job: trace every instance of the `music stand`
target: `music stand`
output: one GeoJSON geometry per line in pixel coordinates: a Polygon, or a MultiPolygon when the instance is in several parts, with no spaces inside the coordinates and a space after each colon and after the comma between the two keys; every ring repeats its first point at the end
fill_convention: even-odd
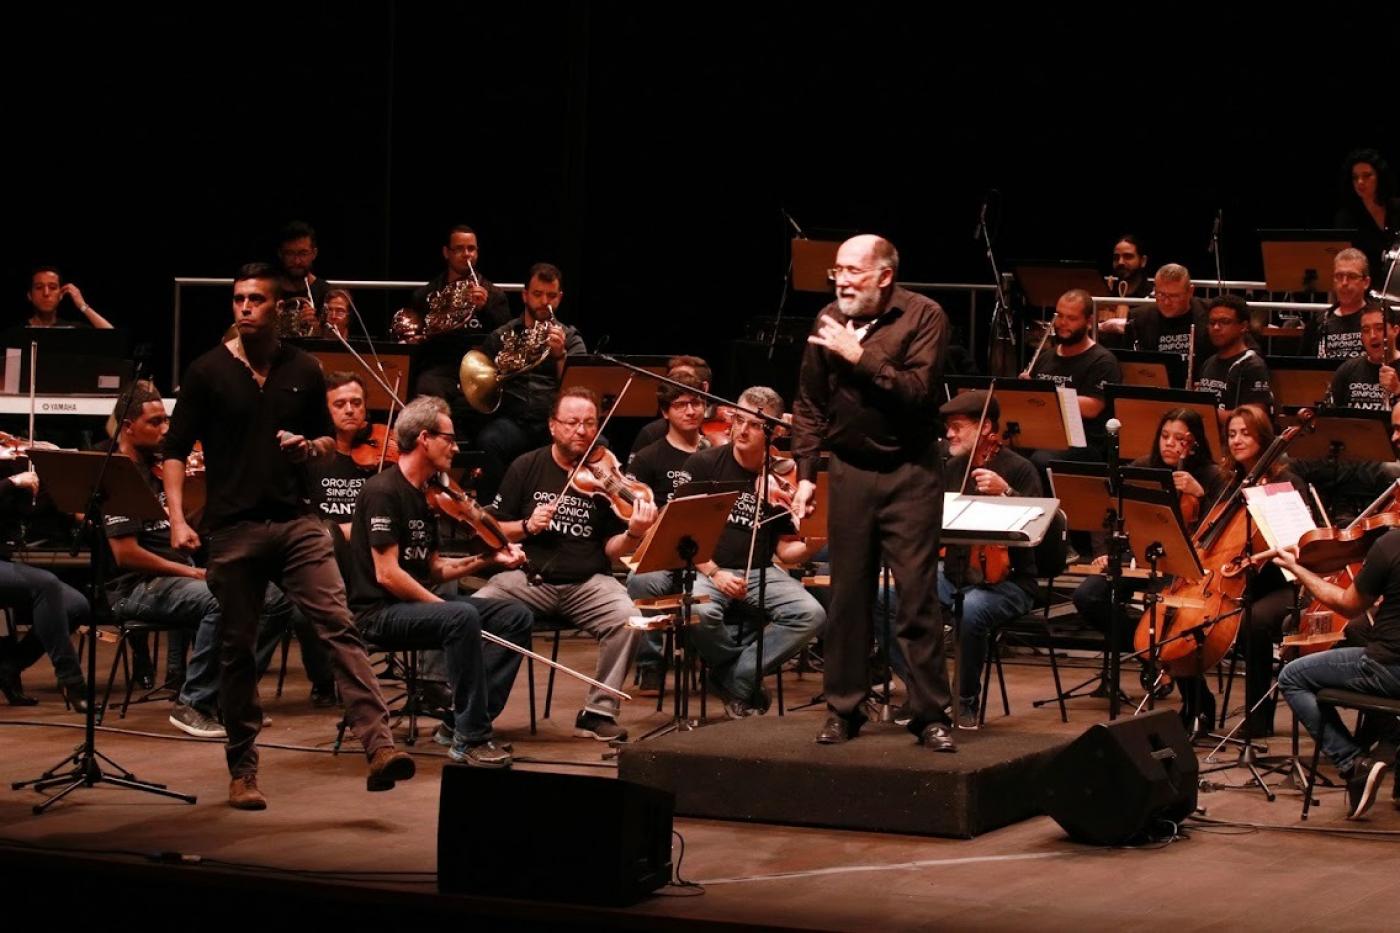
{"type": "Polygon", "coordinates": [[[1304,293],[1329,292],[1331,283],[1331,271],[1336,254],[1352,246],[1357,231],[1349,229],[1282,229],[1258,231],[1261,244],[1265,282],[1270,292],[1304,293]]]}
{"type": "Polygon", "coordinates": [[[833,284],[828,276],[829,270],[834,267],[836,256],[840,246],[840,242],[794,238],[791,242],[792,288],[799,291],[829,293],[833,290],[833,284]]]}
{"type": "MultiPolygon", "coordinates": [[[[378,372],[372,373],[362,357],[357,357],[344,350],[341,344],[333,339],[306,339],[290,341],[315,356],[321,363],[324,372],[348,371],[360,376],[364,383],[366,409],[372,411],[387,411],[391,405],[390,395],[381,386],[377,378],[378,372]]],[[[391,386],[396,385],[408,388],[412,357],[407,352],[391,352],[386,350],[378,355],[378,361],[383,365],[383,381],[391,386]]]]}
{"type": "Polygon", "coordinates": [[[1081,260],[1053,260],[1012,262],[1011,271],[1031,307],[1053,308],[1064,293],[1073,289],[1081,289],[1093,296],[1105,296],[1109,294],[1106,281],[1099,272],[1095,263],[1081,260]]]}
{"type": "MultiPolygon", "coordinates": [[[[124,456],[114,456],[115,446],[105,452],[30,450],[34,468],[59,510],[84,514],[83,527],[90,535],[90,561],[94,612],[98,610],[104,590],[102,531],[104,510],[142,520],[160,520],[167,515],[134,462],[124,456]]],[[[194,803],[197,797],[169,790],[165,785],[141,780],[96,749],[96,665],[97,619],[94,615],[87,643],[87,707],[84,741],[68,756],[36,779],[12,783],[14,791],[31,785],[39,793],[60,785],[68,785],[32,809],[37,816],[78,788],[108,784],[194,803]],[[119,777],[103,772],[102,762],[117,770],[119,777]],[[73,768],[61,774],[58,770],[71,763],[73,768]]],[[[134,395],[127,393],[127,408],[134,395]]]]}
{"type": "MultiPolygon", "coordinates": [[[[689,687],[688,680],[690,657],[688,633],[691,622],[696,564],[709,561],[740,493],[736,490],[673,498],[662,510],[634,553],[637,573],[681,570],[680,618],[673,624],[672,663],[677,676],[673,697],[673,719],[640,737],[639,741],[676,731],[691,731],[697,724],[689,718],[689,687]]],[[[677,492],[705,486],[735,485],[691,483],[677,492]]],[[[740,483],[746,490],[752,484],[740,483]]]]}
{"type": "MultiPolygon", "coordinates": [[[[602,401],[603,410],[610,409],[619,396],[625,391],[614,412],[616,416],[651,418],[658,414],[658,405],[656,391],[636,382],[628,389],[627,384],[631,374],[624,368],[596,357],[575,355],[567,358],[567,367],[561,381],[561,389],[584,387],[593,391],[602,401]]],[[[666,373],[665,358],[652,356],[629,358],[647,372],[657,376],[666,373]]]]}
{"type": "Polygon", "coordinates": [[[1166,389],[1184,382],[1184,364],[1180,354],[1130,350],[1115,350],[1114,354],[1119,359],[1122,384],[1166,389]]]}
{"type": "Polygon", "coordinates": [[[1295,437],[1289,448],[1290,458],[1297,460],[1360,461],[1386,462],[1395,459],[1395,452],[1390,440],[1391,428],[1389,412],[1354,409],[1332,409],[1326,414],[1313,417],[1311,430],[1295,437]]]}
{"type": "Polygon", "coordinates": [[[1329,394],[1333,377],[1341,361],[1334,359],[1322,359],[1314,357],[1296,357],[1272,356],[1265,360],[1269,372],[1271,388],[1277,405],[1284,407],[1312,407],[1329,394]]]}
{"type": "Polygon", "coordinates": [[[1086,463],[1067,461],[1050,461],[1046,468],[1052,494],[1060,501],[1060,508],[1066,516],[1068,530],[1094,533],[1103,531],[1115,507],[1109,495],[1106,464],[1086,463]]]}
{"type": "MultiPolygon", "coordinates": [[[[1036,449],[1062,450],[1070,448],[1070,431],[1060,404],[1060,397],[1053,382],[1040,379],[996,379],[996,395],[1000,410],[1000,422],[1013,447],[1036,449]]],[[[990,380],[983,380],[983,385],[974,386],[966,376],[957,382],[971,388],[983,388],[990,384],[990,380]]],[[[949,379],[950,388],[954,387],[954,381],[949,379]]]]}
{"type": "MultiPolygon", "coordinates": [[[[1151,453],[1157,441],[1156,433],[1157,425],[1163,414],[1172,409],[1183,408],[1195,411],[1208,427],[1217,424],[1218,402],[1213,393],[1123,385],[1110,383],[1105,388],[1108,409],[1122,424],[1120,435],[1120,456],[1126,460],[1131,460],[1151,453]]],[[[1222,455],[1219,431],[1207,429],[1205,440],[1212,460],[1218,461],[1222,455]]]]}

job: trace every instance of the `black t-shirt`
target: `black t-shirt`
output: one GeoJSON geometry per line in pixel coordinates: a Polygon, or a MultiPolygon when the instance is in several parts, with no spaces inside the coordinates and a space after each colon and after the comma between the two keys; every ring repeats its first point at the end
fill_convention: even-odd
{"type": "Polygon", "coordinates": [[[1384,601],[1372,612],[1375,623],[1365,650],[1368,656],[1381,663],[1389,665],[1400,664],[1400,529],[1392,529],[1382,536],[1369,551],[1354,582],[1357,590],[1367,597],[1384,596],[1384,601]]]}
{"type": "Polygon", "coordinates": [[[396,465],[368,479],[361,489],[351,537],[351,561],[348,584],[350,609],[359,618],[398,600],[377,582],[371,548],[398,545],[398,565],[418,582],[431,587],[430,558],[439,548],[436,516],[431,512],[421,491],[413,486],[396,465]]]}
{"type": "Polygon", "coordinates": [[[311,461],[308,467],[311,483],[311,504],[320,516],[338,524],[351,521],[356,512],[356,500],[363,485],[377,471],[360,467],[350,456],[336,450],[331,457],[311,461]]]}
{"type": "Polygon", "coordinates": [[[1268,370],[1262,358],[1255,351],[1247,349],[1242,353],[1227,358],[1217,354],[1207,359],[1200,369],[1195,388],[1200,391],[1208,391],[1214,393],[1220,405],[1228,410],[1233,410],[1243,404],[1253,403],[1263,406],[1267,412],[1272,410],[1273,398],[1268,370]]]}
{"type": "MultiPolygon", "coordinates": [[[[114,514],[105,514],[104,519],[104,532],[107,540],[134,536],[143,549],[172,562],[191,566],[195,565],[190,556],[170,546],[169,519],[150,521],[114,514]]],[[[139,583],[152,579],[157,575],[130,571],[120,573],[108,583],[109,592],[126,594],[139,583]]],[[[162,483],[147,465],[137,464],[148,486],[157,497],[162,507],[166,506],[166,497],[162,483]]]]}
{"type": "Polygon", "coordinates": [[[1184,360],[1188,355],[1191,326],[1196,325],[1195,349],[1197,358],[1204,358],[1214,352],[1209,340],[1207,325],[1208,311],[1201,299],[1193,298],[1186,313],[1173,317],[1164,316],[1155,304],[1136,306],[1130,311],[1127,329],[1127,346],[1137,350],[1179,354],[1184,360]]]}
{"type": "MultiPolygon", "coordinates": [[[[751,484],[740,495],[731,511],[712,558],[719,567],[731,570],[744,568],[748,562],[755,508],[757,502],[756,485],[758,473],[744,468],[736,459],[731,445],[724,445],[695,453],[688,458],[684,467],[693,482],[732,482],[745,481],[751,484]]],[[[760,527],[752,567],[763,568],[770,565],[779,537],[795,533],[790,521],[781,519],[768,522],[760,527]]],[[[764,519],[780,514],[784,510],[766,503],[763,512],[764,519]]]]}
{"type": "MultiPolygon", "coordinates": [[[[587,496],[572,488],[565,492],[547,530],[525,539],[522,547],[547,584],[580,583],[595,574],[610,574],[613,565],[604,550],[607,540],[626,529],[626,523],[616,516],[607,500],[598,496],[587,496]]],[[[520,456],[509,467],[490,509],[502,521],[527,520],[538,504],[550,502],[564,487],[568,474],[554,459],[550,445],[520,456]]]]}
{"type": "MultiPolygon", "coordinates": [[[[498,287],[484,277],[480,277],[480,283],[487,291],[488,296],[486,302],[467,323],[465,329],[473,333],[484,334],[508,322],[513,316],[506,294],[498,287]]],[[[420,314],[426,314],[428,310],[428,297],[433,293],[445,287],[447,283],[447,273],[444,271],[413,292],[411,299],[411,307],[420,314]]]]}
{"type": "MultiPolygon", "coordinates": [[[[1032,374],[1033,378],[1049,380],[1060,386],[1073,388],[1079,396],[1101,400],[1105,398],[1104,385],[1121,381],[1120,368],[1117,358],[1106,348],[1096,344],[1086,351],[1072,356],[1061,356],[1057,353],[1042,353],[1032,374]]],[[[1106,406],[1097,418],[1083,418],[1086,438],[1091,446],[1102,445],[1108,414],[1106,406]]]]}
{"type": "Polygon", "coordinates": [[[641,427],[634,439],[627,461],[627,470],[632,471],[634,459],[641,450],[666,436],[669,430],[669,424],[665,418],[659,417],[641,427]]]}
{"type": "Polygon", "coordinates": [[[1317,357],[1327,359],[1344,359],[1359,354],[1364,354],[1364,346],[1361,331],[1361,311],[1341,316],[1334,307],[1327,312],[1321,326],[1317,357]]]}
{"type": "Polygon", "coordinates": [[[1339,366],[1332,381],[1330,392],[1332,403],[1336,407],[1357,409],[1389,411],[1391,407],[1389,393],[1379,384],[1381,364],[1371,363],[1364,353],[1347,360],[1339,366]]]}
{"type": "MultiPolygon", "coordinates": [[[[1043,496],[1043,489],[1038,471],[1029,460],[1004,446],[988,461],[986,466],[1008,483],[1011,488],[1008,495],[1037,498],[1043,496]]],[[[1009,580],[1034,597],[1038,591],[1035,548],[1008,548],[1011,565],[1009,580]]],[[[946,550],[944,561],[944,571],[949,580],[959,586],[982,583],[981,568],[969,565],[970,548],[950,545],[946,550]]],[[[967,465],[966,454],[950,458],[944,465],[945,490],[956,491],[961,488],[967,465]]],[[[975,484],[969,480],[968,492],[977,495],[975,484]]]]}
{"type": "Polygon", "coordinates": [[[669,503],[676,490],[692,478],[684,467],[693,453],[674,447],[665,436],[634,453],[629,464],[629,471],[633,477],[647,485],[652,491],[658,507],[669,503]]]}
{"type": "MultiPolygon", "coordinates": [[[[533,369],[510,378],[501,383],[502,399],[498,415],[529,423],[544,423],[549,417],[555,397],[561,387],[554,360],[547,359],[533,369]]],[[[481,347],[482,352],[493,359],[500,352],[506,333],[523,333],[526,328],[523,317],[504,324],[488,334],[481,347]]],[[[586,354],[586,346],[578,331],[572,325],[562,324],[565,334],[565,352],[568,357],[586,354]]]]}
{"type": "Polygon", "coordinates": [[[274,353],[266,383],[260,388],[248,368],[221,344],[197,358],[186,373],[164,447],[169,456],[185,460],[197,439],[202,442],[206,462],[207,502],[202,523],[205,530],[216,530],[244,520],[284,521],[309,511],[309,479],[304,465],[292,463],[279,449],[278,432],[284,430],[313,439],[332,435],[333,428],[326,402],[325,380],[318,359],[284,342],[274,353]]]}

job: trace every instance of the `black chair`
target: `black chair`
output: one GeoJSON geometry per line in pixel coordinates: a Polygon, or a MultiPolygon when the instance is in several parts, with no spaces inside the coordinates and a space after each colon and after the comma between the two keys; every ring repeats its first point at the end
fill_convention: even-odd
{"type": "Polygon", "coordinates": [[[1315,738],[1313,755],[1309,766],[1307,783],[1304,791],[1301,819],[1307,819],[1318,774],[1318,767],[1323,743],[1328,711],[1334,712],[1339,708],[1351,709],[1358,712],[1357,732],[1363,727],[1361,721],[1367,714],[1400,716],[1400,699],[1333,688],[1325,688],[1317,692],[1317,702],[1323,713],[1321,730],[1315,738]]]}
{"type": "Polygon", "coordinates": [[[120,708],[119,719],[124,719],[130,705],[158,699],[170,699],[169,691],[173,690],[177,697],[181,685],[164,683],[149,691],[136,700],[132,699],[136,684],[130,659],[130,643],[133,638],[143,635],[148,637],[154,635],[157,647],[152,652],[153,659],[158,657],[159,638],[161,634],[179,630],[185,630],[185,626],[137,620],[126,620],[115,624],[118,630],[117,644],[102,700],[97,713],[97,723],[102,722],[108,709],[118,667],[122,667],[125,684],[124,696],[120,708]]]}

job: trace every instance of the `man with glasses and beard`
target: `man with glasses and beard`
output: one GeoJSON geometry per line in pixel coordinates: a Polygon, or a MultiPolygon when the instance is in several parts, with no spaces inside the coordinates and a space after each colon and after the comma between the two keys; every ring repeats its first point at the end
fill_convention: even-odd
{"type": "Polygon", "coordinates": [[[1317,357],[1327,359],[1346,359],[1364,352],[1360,313],[1368,303],[1368,290],[1371,283],[1368,259],[1360,250],[1351,248],[1339,252],[1334,259],[1333,287],[1336,303],[1328,308],[1318,330],[1317,341],[1317,357]]]}
{"type": "Polygon", "coordinates": [[[832,589],[825,640],[824,686],[829,715],[816,740],[825,745],[853,739],[866,719],[861,710],[870,682],[869,655],[881,553],[887,558],[900,593],[895,632],[909,667],[909,727],[922,745],[934,751],[955,752],[949,713],[952,701],[944,656],[943,628],[936,588],[943,487],[935,421],[949,334],[947,318],[937,303],[895,285],[899,255],[889,240],[866,234],[842,243],[832,272],[837,298],[819,314],[804,355],[794,407],[793,453],[798,465],[799,486],[792,507],[798,517],[811,513],[820,451],[830,450],[829,526],[840,531],[830,539],[832,589]]]}
{"type": "Polygon", "coordinates": [[[1106,434],[1106,400],[1104,387],[1108,382],[1120,382],[1120,368],[1116,356],[1089,337],[1090,316],[1093,312],[1093,300],[1087,291],[1072,288],[1058,299],[1051,324],[1054,353],[1041,353],[1033,369],[1025,374],[1031,378],[1047,380],[1075,390],[1088,446],[1061,451],[1037,450],[1031,458],[1044,474],[1046,464],[1052,460],[1102,461],[1106,434]]]}

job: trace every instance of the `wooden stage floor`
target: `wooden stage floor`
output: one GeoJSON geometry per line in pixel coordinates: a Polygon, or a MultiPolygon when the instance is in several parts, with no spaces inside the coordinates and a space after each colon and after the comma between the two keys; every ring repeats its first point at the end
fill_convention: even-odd
{"type": "MultiPolygon", "coordinates": [[[[1181,841],[1141,850],[1102,850],[1072,844],[1049,818],[1038,817],[968,841],[677,819],[685,844],[682,875],[704,886],[702,896],[654,896],[627,910],[535,914],[539,929],[579,925],[630,929],[741,926],[855,930],[978,929],[1370,930],[1392,927],[1400,897],[1400,876],[1394,870],[1400,826],[1388,784],[1365,822],[1345,823],[1341,790],[1325,791],[1308,824],[1299,823],[1300,795],[1282,788],[1272,804],[1254,789],[1209,789],[1200,795],[1209,819],[1270,827],[1192,826],[1181,841]]],[[[33,708],[0,707],[0,835],[6,843],[56,850],[113,850],[197,854],[205,865],[166,871],[221,873],[216,861],[246,865],[236,873],[269,893],[256,919],[274,924],[277,895],[289,885],[343,884],[348,897],[413,905],[433,895],[438,780],[446,751],[425,738],[415,747],[419,776],[388,793],[364,792],[364,759],[356,749],[330,756],[337,713],[312,709],[294,651],[286,693],[266,704],[274,723],[263,732],[261,780],[271,804],[265,813],[237,813],[226,806],[227,779],[220,744],[187,738],[168,724],[166,703],[143,704],[99,735],[99,749],[138,775],[200,796],[194,807],[111,787],[79,790],[42,817],[30,815],[37,794],[9,790],[10,782],[39,775],[80,741],[79,717],[63,712],[45,660],[30,672],[27,685],[43,702],[33,708]]],[[[583,688],[567,678],[559,679],[553,719],[529,737],[523,676],[497,730],[516,747],[518,767],[612,774],[601,744],[569,736],[583,688]]],[[[990,717],[988,728],[1018,727],[1074,736],[1106,714],[1103,700],[1072,701],[1070,724],[1062,724],[1054,707],[1033,710],[1029,701],[1049,693],[1049,669],[1032,663],[1007,664],[1013,718],[990,717]]],[[[530,908],[466,903],[449,909],[485,917],[487,928],[524,928],[530,908]]],[[[637,734],[665,718],[643,699],[625,708],[623,722],[637,734]]],[[[565,637],[562,660],[590,671],[594,654],[591,639],[565,637]]],[[[786,675],[789,705],[819,691],[819,675],[786,675]]],[[[141,904],[143,928],[163,928],[158,898],[141,904]]],[[[1245,772],[1235,769],[1211,776],[1220,785],[1240,785],[1245,772]]],[[[809,720],[814,735],[821,723],[821,710],[788,713],[809,720]]],[[[143,864],[140,856],[112,855],[113,864],[143,864]]],[[[172,926],[188,927],[191,917],[167,917],[172,926]]],[[[852,787],[850,793],[880,793],[880,787],[852,787]]],[[[130,905],[107,905],[114,919],[130,905]]],[[[542,704],[545,671],[536,668],[542,704]]],[[[1286,737],[1270,743],[1286,751],[1286,737]]]]}

